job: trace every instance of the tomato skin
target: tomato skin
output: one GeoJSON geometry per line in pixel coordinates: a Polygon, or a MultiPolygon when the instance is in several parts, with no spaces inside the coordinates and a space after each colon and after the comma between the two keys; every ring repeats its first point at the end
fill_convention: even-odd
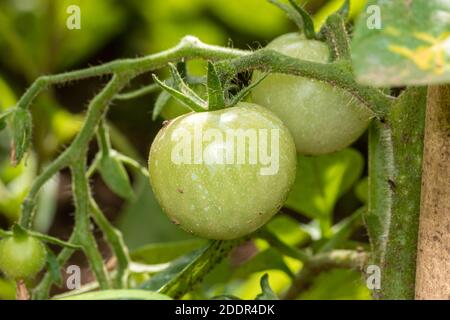
{"type": "MultiPolygon", "coordinates": [[[[181,116],[173,120],[158,133],[151,147],[149,158],[150,181],[155,195],[163,209],[173,222],[188,232],[208,239],[231,239],[241,237],[254,231],[266,223],[282,206],[295,179],[296,161],[295,144],[289,131],[275,115],[266,109],[254,104],[240,103],[234,107],[211,112],[193,113],[181,116]],[[172,138],[181,130],[194,134],[198,124],[204,132],[209,129],[218,130],[222,133],[235,129],[277,129],[279,133],[279,164],[276,173],[268,175],[261,175],[261,163],[202,164],[174,163],[171,158],[174,145],[172,138]]],[[[214,154],[215,150],[222,148],[226,144],[216,144],[212,141],[203,141],[204,154],[214,154]]]]}
{"type": "Polygon", "coordinates": [[[11,237],[0,240],[0,270],[6,274],[9,278],[16,279],[26,279],[31,278],[39,272],[44,267],[46,260],[46,250],[42,242],[35,238],[30,236],[24,235],[25,236],[11,237]]]}
{"type": "MultiPolygon", "coordinates": [[[[344,148],[352,143],[366,130],[372,115],[364,106],[347,92],[339,88],[333,87],[329,84],[293,75],[279,74],[271,74],[252,90],[253,102],[270,109],[283,121],[290,130],[294,138],[297,150],[300,154],[315,155],[330,153],[344,148]]],[[[302,35],[295,33],[279,36],[266,47],[289,56],[312,62],[327,63],[329,59],[329,49],[325,43],[314,40],[307,40],[302,35]]],[[[261,76],[261,72],[255,72],[253,76],[254,80],[261,76]]]]}

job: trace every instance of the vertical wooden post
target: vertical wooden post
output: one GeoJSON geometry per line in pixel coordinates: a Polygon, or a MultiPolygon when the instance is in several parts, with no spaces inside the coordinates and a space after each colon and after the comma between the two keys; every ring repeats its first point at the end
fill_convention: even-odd
{"type": "Polygon", "coordinates": [[[429,86],[428,92],[425,129],[421,205],[417,259],[416,286],[415,299],[450,299],[450,84],[441,86],[429,86]]]}

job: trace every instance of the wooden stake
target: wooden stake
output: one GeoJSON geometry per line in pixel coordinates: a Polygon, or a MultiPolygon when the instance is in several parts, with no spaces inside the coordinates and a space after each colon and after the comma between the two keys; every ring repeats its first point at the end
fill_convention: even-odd
{"type": "Polygon", "coordinates": [[[421,210],[420,214],[416,280],[416,299],[450,299],[450,84],[441,86],[429,86],[428,91],[424,145],[423,169],[421,199],[421,210]]]}

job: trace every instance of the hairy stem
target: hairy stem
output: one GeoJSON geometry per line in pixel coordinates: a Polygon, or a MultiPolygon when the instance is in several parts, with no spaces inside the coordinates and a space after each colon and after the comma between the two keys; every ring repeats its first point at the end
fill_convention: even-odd
{"type": "Polygon", "coordinates": [[[97,224],[103,232],[106,238],[112,249],[117,260],[117,272],[115,276],[115,281],[114,286],[119,289],[126,288],[128,279],[129,272],[128,267],[129,267],[130,259],[127,248],[124,242],[121,232],[112,226],[111,224],[100,209],[94,200],[91,197],[90,203],[92,216],[97,224]]]}
{"type": "Polygon", "coordinates": [[[350,42],[346,28],[344,19],[338,14],[333,14],[328,17],[322,31],[324,33],[325,37],[330,49],[331,55],[333,60],[350,60],[351,56],[350,47],[350,42]]]}
{"type": "Polygon", "coordinates": [[[409,88],[401,95],[393,105],[385,122],[375,122],[371,129],[369,143],[369,209],[365,219],[368,229],[374,254],[374,263],[381,267],[381,290],[374,293],[375,297],[386,299],[414,299],[415,266],[417,247],[418,221],[420,208],[420,198],[424,125],[424,117],[426,98],[426,88],[409,88]]]}
{"type": "Polygon", "coordinates": [[[81,156],[80,160],[71,166],[72,173],[75,208],[76,242],[82,246],[83,250],[86,255],[99,284],[101,289],[109,289],[110,287],[108,276],[101,254],[99,252],[95,239],[92,234],[90,228],[90,203],[89,188],[86,176],[86,169],[85,158],[81,156]]]}
{"type": "Polygon", "coordinates": [[[266,72],[292,74],[324,82],[347,91],[365,106],[377,117],[384,118],[391,103],[391,98],[383,94],[378,90],[370,87],[359,85],[354,79],[349,62],[343,61],[325,64],[306,61],[287,56],[270,49],[262,49],[248,55],[227,61],[219,62],[216,66],[217,70],[221,73],[221,77],[226,80],[240,72],[256,69],[266,72]]]}

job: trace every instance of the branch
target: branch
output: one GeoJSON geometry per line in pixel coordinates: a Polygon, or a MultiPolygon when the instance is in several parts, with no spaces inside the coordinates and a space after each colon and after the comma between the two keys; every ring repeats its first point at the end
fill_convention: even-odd
{"type": "Polygon", "coordinates": [[[156,92],[160,90],[160,86],[155,83],[151,84],[143,87],[136,90],[116,95],[115,99],[120,100],[128,100],[138,98],[142,96],[156,92]]]}
{"type": "Polygon", "coordinates": [[[391,103],[392,99],[373,88],[361,85],[356,82],[351,72],[351,67],[349,63],[344,61],[326,64],[306,61],[287,56],[270,49],[262,49],[250,54],[230,60],[219,62],[216,66],[223,79],[227,80],[236,74],[240,72],[256,69],[262,71],[276,73],[292,74],[324,82],[336,87],[341,88],[348,92],[370,110],[377,118],[384,118],[391,103]]]}
{"type": "Polygon", "coordinates": [[[251,52],[240,50],[205,44],[198,39],[192,36],[186,36],[174,47],[159,53],[153,54],[143,57],[132,59],[126,59],[113,61],[102,65],[55,75],[41,76],[31,85],[17,103],[17,108],[28,108],[39,93],[47,87],[51,85],[67,83],[73,81],[94,77],[115,74],[129,74],[132,79],[139,75],[165,66],[170,62],[176,62],[180,60],[200,58],[214,60],[231,58],[246,55],[251,52]]]}
{"type": "Polygon", "coordinates": [[[115,287],[119,289],[126,288],[128,279],[129,272],[128,267],[129,267],[130,259],[127,248],[124,242],[121,232],[112,226],[108,220],[98,206],[93,198],[91,196],[90,202],[91,212],[92,216],[97,224],[103,232],[116,257],[117,261],[117,272],[115,276],[115,287]]]}
{"type": "Polygon", "coordinates": [[[327,43],[330,49],[330,52],[332,56],[332,60],[345,60],[350,61],[351,58],[350,43],[344,20],[340,14],[333,14],[328,17],[324,26],[321,31],[325,37],[327,43]]]}
{"type": "Polygon", "coordinates": [[[101,289],[109,289],[110,287],[108,276],[102,257],[98,249],[95,239],[92,234],[90,228],[90,216],[89,212],[90,204],[89,188],[86,176],[86,171],[85,156],[83,155],[78,162],[71,166],[72,174],[72,179],[75,207],[75,228],[76,236],[75,241],[82,246],[82,248],[87,257],[91,267],[95,274],[101,289]]]}

